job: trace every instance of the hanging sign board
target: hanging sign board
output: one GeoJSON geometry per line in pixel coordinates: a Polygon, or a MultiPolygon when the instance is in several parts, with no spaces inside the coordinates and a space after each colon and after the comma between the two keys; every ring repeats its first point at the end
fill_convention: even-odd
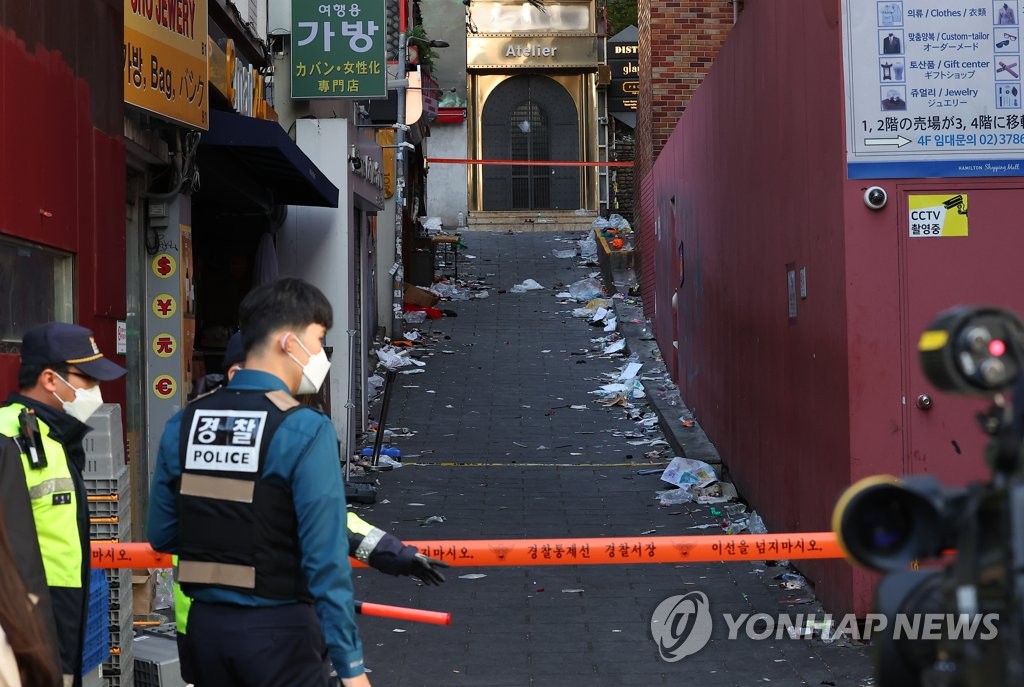
{"type": "Polygon", "coordinates": [[[350,0],[344,3],[324,3],[317,0],[292,0],[292,34],[291,93],[293,98],[381,98],[387,96],[385,46],[386,37],[385,4],[382,0],[350,0]]]}

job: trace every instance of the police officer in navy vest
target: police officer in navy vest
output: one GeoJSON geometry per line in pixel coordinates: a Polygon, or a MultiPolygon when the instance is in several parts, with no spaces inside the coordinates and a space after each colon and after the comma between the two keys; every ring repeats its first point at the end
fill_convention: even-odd
{"type": "Polygon", "coordinates": [[[330,367],[322,342],[332,323],[332,307],[319,289],[300,279],[286,278],[255,288],[241,303],[239,315],[247,360],[228,385],[192,403],[168,422],[162,438],[151,489],[148,537],[155,549],[179,555],[178,578],[184,592],[193,598],[186,640],[196,660],[196,687],[280,687],[329,685],[331,663],[346,687],[370,685],[363,668],[362,648],[355,619],[345,517],[346,508],[334,427],[326,416],[296,402],[294,394],[317,392],[330,367]]]}
{"type": "Polygon", "coordinates": [[[48,636],[56,638],[64,685],[80,685],[85,625],[88,605],[89,547],[89,521],[87,495],[83,474],[85,467],[84,437],[91,429],[85,422],[103,403],[99,382],[119,379],[127,370],[103,357],[89,328],[67,323],[53,322],[32,328],[23,336],[18,377],[19,392],[11,394],[0,411],[0,434],[13,439],[21,456],[20,464],[5,465],[2,494],[9,527],[20,534],[11,537],[23,579],[40,598],[40,609],[48,636]],[[22,494],[10,493],[10,484],[22,477],[22,494]],[[40,568],[46,580],[37,582],[40,568]]]}

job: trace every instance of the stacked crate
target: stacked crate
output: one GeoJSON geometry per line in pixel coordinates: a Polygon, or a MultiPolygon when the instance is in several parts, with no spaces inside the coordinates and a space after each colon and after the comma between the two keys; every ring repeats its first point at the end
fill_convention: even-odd
{"type": "Polygon", "coordinates": [[[135,687],[184,687],[185,683],[181,678],[175,626],[171,623],[155,628],[146,628],[141,635],[135,638],[135,687]]]}
{"type": "MultiPolygon", "coordinates": [[[[94,430],[85,436],[86,469],[84,475],[87,489],[90,520],[90,539],[97,541],[131,541],[131,513],[129,473],[125,458],[120,406],[116,404],[104,404],[87,422],[94,430]]],[[[132,569],[109,569],[106,573],[109,590],[108,605],[108,620],[110,651],[100,668],[104,687],[132,687],[134,679],[132,569]]]]}

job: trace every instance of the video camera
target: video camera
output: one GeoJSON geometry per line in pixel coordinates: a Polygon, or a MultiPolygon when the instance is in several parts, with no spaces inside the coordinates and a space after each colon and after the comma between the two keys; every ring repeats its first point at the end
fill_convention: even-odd
{"type": "Polygon", "coordinates": [[[1010,312],[995,308],[958,307],[941,313],[918,340],[920,360],[928,380],[940,390],[991,398],[989,411],[978,415],[982,430],[992,437],[984,456],[992,471],[991,481],[960,487],[944,486],[930,475],[868,477],[848,488],[836,505],[832,524],[840,544],[852,561],[887,574],[876,587],[875,610],[886,620],[874,638],[874,661],[880,686],[940,687],[1024,685],[1024,456],[1022,452],[1022,424],[1014,413],[1013,394],[1017,385],[1018,405],[1022,405],[1024,382],[1020,374],[1024,361],[1024,324],[1010,312]],[[953,563],[919,570],[918,561],[954,556],[953,563]]]}

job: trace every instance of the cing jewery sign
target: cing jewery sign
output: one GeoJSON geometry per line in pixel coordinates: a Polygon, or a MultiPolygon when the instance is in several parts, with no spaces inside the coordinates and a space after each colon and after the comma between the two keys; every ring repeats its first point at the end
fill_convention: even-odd
{"type": "Polygon", "coordinates": [[[207,0],[124,0],[124,33],[123,58],[125,102],[169,119],[201,129],[208,129],[208,88],[207,35],[208,29],[207,0]]]}

